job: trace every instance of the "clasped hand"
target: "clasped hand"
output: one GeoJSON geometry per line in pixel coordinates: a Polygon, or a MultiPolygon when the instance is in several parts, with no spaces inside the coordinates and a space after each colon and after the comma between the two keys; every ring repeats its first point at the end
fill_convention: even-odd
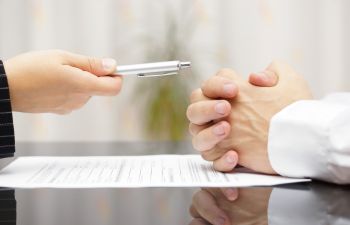
{"type": "Polygon", "coordinates": [[[259,172],[274,174],[276,173],[269,162],[268,153],[268,134],[270,121],[274,115],[295,101],[312,98],[311,94],[305,80],[286,64],[279,62],[273,62],[267,69],[261,72],[251,74],[249,78],[249,82],[245,80],[233,70],[227,69],[222,69],[214,76],[204,82],[200,89],[193,91],[191,98],[191,104],[188,108],[187,112],[187,116],[190,121],[189,131],[193,137],[193,145],[195,149],[199,151],[205,160],[212,161],[215,169],[221,171],[231,171],[237,164],[259,172]]]}

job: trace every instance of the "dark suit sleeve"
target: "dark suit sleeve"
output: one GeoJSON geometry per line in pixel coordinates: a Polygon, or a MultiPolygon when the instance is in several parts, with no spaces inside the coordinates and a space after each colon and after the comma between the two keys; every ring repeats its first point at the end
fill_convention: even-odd
{"type": "Polygon", "coordinates": [[[11,157],[14,155],[15,149],[15,142],[13,122],[12,112],[10,98],[8,83],[7,78],[4,67],[3,63],[0,59],[0,158],[11,157]]]}

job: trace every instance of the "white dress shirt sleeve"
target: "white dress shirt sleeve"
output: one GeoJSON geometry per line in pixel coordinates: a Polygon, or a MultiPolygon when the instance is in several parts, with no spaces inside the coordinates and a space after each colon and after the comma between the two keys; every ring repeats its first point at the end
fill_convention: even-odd
{"type": "Polygon", "coordinates": [[[317,179],[340,184],[350,184],[350,93],[337,93],[329,96],[322,100],[311,100],[299,101],[287,107],[273,117],[271,121],[269,132],[268,154],[272,166],[276,172],[284,176],[295,177],[305,177],[317,179]]]}

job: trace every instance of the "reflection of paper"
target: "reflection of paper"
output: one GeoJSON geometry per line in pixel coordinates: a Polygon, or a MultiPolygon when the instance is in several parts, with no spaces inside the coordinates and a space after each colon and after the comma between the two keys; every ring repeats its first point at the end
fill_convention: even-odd
{"type": "Polygon", "coordinates": [[[196,155],[156,155],[151,156],[121,156],[99,157],[21,157],[14,161],[0,172],[0,186],[11,187],[34,188],[41,187],[64,188],[91,188],[114,187],[228,187],[261,186],[308,181],[303,179],[293,179],[275,176],[260,175],[247,172],[239,172],[227,174],[217,172],[213,170],[211,163],[205,161],[196,155]]]}

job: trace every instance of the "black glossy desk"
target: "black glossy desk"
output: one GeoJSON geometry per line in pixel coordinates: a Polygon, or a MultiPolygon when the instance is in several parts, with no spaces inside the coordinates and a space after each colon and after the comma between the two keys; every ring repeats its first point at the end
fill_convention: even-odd
{"type": "MultiPolygon", "coordinates": [[[[218,189],[201,190],[194,188],[154,188],[130,189],[0,189],[0,224],[37,225],[125,225],[143,224],[148,225],[211,224],[261,224],[350,224],[350,187],[340,186],[314,182],[310,184],[289,185],[271,188],[256,188],[236,189],[230,190],[234,197],[230,200],[222,194],[222,190],[218,189]],[[227,223],[223,223],[223,218],[231,221],[227,223]]],[[[82,155],[127,155],[180,153],[188,153],[193,151],[189,143],[150,142],[142,143],[18,143],[16,156],[43,155],[77,156],[82,155]]]]}

